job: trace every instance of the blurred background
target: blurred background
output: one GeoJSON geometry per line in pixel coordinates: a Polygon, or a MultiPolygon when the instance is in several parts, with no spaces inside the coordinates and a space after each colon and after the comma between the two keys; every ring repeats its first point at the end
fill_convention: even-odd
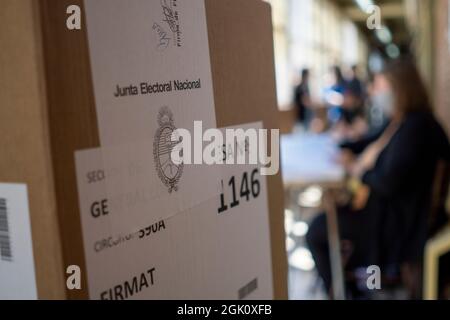
{"type": "Polygon", "coordinates": [[[282,111],[292,111],[292,91],[299,80],[300,72],[304,67],[315,71],[310,81],[312,93],[316,98],[320,98],[321,90],[325,85],[325,78],[329,67],[337,64],[347,69],[356,63],[365,77],[368,71],[375,71],[381,68],[380,59],[395,58],[400,54],[415,54],[422,73],[430,87],[434,89],[436,105],[440,114],[450,122],[450,111],[445,108],[450,101],[444,89],[450,87],[449,60],[450,54],[448,12],[448,0],[304,0],[300,1],[290,0],[267,0],[272,4],[279,106],[282,111]],[[378,5],[381,9],[382,30],[368,30],[367,25],[368,15],[364,8],[371,3],[378,5]]]}
{"type": "MultiPolygon", "coordinates": [[[[287,234],[286,239],[290,267],[289,278],[290,299],[326,299],[344,293],[346,298],[358,298],[360,293],[351,292],[349,274],[353,273],[353,279],[359,279],[358,270],[347,270],[345,263],[349,248],[341,234],[339,246],[328,250],[338,250],[341,256],[336,265],[343,265],[343,270],[333,270],[333,288],[327,288],[317,270],[317,261],[307,244],[306,238],[313,222],[327,209],[326,194],[331,188],[337,198],[347,186],[353,175],[342,159],[343,144],[361,141],[373,132],[384,132],[385,142],[373,159],[371,167],[365,170],[380,175],[373,167],[380,164],[383,150],[395,142],[396,132],[387,137],[386,128],[395,119],[382,97],[388,87],[392,90],[390,62],[408,60],[419,73],[434,111],[434,117],[446,132],[450,127],[450,8],[448,0],[268,0],[272,6],[273,13],[278,103],[281,115],[283,173],[285,184],[286,204],[285,217],[287,234]],[[337,288],[339,281],[343,282],[342,287],[337,288]],[[340,279],[335,279],[338,273],[342,274],[340,279]]],[[[427,236],[425,248],[416,247],[419,258],[413,272],[405,275],[403,262],[398,264],[394,277],[388,277],[382,268],[383,290],[362,293],[360,297],[377,299],[440,298],[448,299],[450,295],[448,272],[449,231],[442,222],[438,231],[427,236]],[[385,285],[385,278],[389,278],[389,291],[385,285]]],[[[445,173],[438,174],[440,206],[446,206],[448,184],[445,173]]],[[[396,96],[411,96],[406,86],[402,93],[394,92],[396,96]]],[[[432,196],[422,192],[424,203],[432,202],[432,196]]],[[[436,148],[444,154],[449,141],[436,148]]],[[[405,117],[398,121],[401,131],[407,122],[405,117]]],[[[334,206],[339,209],[339,201],[333,199],[334,206]]],[[[328,224],[328,237],[336,237],[331,232],[328,224]]],[[[434,136],[430,136],[428,143],[435,143],[434,136]]],[[[406,142],[416,139],[411,135],[406,142]]],[[[413,228],[412,233],[421,232],[413,228]]],[[[432,172],[438,167],[433,165],[432,172]]],[[[355,154],[355,160],[361,155],[355,154]]],[[[431,209],[425,211],[430,215],[431,209]]]]}

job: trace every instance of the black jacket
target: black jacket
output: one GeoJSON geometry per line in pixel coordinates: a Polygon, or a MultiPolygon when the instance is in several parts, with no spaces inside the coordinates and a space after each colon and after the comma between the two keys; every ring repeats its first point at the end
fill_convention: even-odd
{"type": "Polygon", "coordinates": [[[428,231],[428,217],[431,206],[431,193],[438,160],[450,161],[450,147],[446,134],[433,115],[422,112],[408,114],[387,146],[380,155],[373,170],[368,171],[363,177],[363,183],[370,187],[371,193],[368,203],[364,211],[368,215],[371,225],[371,260],[374,264],[383,265],[398,265],[404,262],[421,262],[428,231]]]}

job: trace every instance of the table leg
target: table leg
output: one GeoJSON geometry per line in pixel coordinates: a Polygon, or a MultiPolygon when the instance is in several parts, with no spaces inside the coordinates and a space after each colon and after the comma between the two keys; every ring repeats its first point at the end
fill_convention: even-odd
{"type": "Polygon", "coordinates": [[[327,222],[330,257],[332,278],[332,282],[333,298],[336,300],[345,300],[345,288],[341,253],[339,232],[337,214],[335,199],[331,190],[326,190],[324,193],[324,203],[327,216],[327,222]]]}

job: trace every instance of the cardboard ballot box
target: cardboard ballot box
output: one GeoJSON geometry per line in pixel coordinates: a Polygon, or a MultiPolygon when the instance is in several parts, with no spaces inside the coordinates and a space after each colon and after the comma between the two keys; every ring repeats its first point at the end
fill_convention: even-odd
{"type": "Polygon", "coordinates": [[[0,87],[0,209],[2,257],[0,261],[0,279],[8,279],[0,297],[53,299],[210,298],[239,299],[252,298],[287,299],[287,272],[281,175],[260,176],[254,167],[167,166],[167,136],[174,128],[187,127],[196,120],[201,120],[206,129],[231,127],[277,129],[278,125],[275,85],[271,11],[268,4],[258,0],[153,1],[53,0],[5,0],[0,3],[0,87]],[[77,12],[66,9],[73,5],[81,7],[81,30],[71,29],[68,19],[77,12]],[[79,265],[81,273],[81,289],[77,290],[73,274],[79,265]],[[240,192],[240,199],[231,198],[236,188],[240,192]]]}

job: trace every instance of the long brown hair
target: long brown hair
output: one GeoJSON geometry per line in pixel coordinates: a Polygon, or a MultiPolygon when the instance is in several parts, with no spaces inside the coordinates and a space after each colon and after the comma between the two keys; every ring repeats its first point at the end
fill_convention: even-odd
{"type": "Polygon", "coordinates": [[[390,83],[392,87],[395,99],[395,106],[400,115],[405,115],[411,112],[415,112],[419,111],[432,113],[432,105],[427,90],[420,74],[414,62],[410,59],[398,59],[387,64],[383,72],[390,83]]]}

